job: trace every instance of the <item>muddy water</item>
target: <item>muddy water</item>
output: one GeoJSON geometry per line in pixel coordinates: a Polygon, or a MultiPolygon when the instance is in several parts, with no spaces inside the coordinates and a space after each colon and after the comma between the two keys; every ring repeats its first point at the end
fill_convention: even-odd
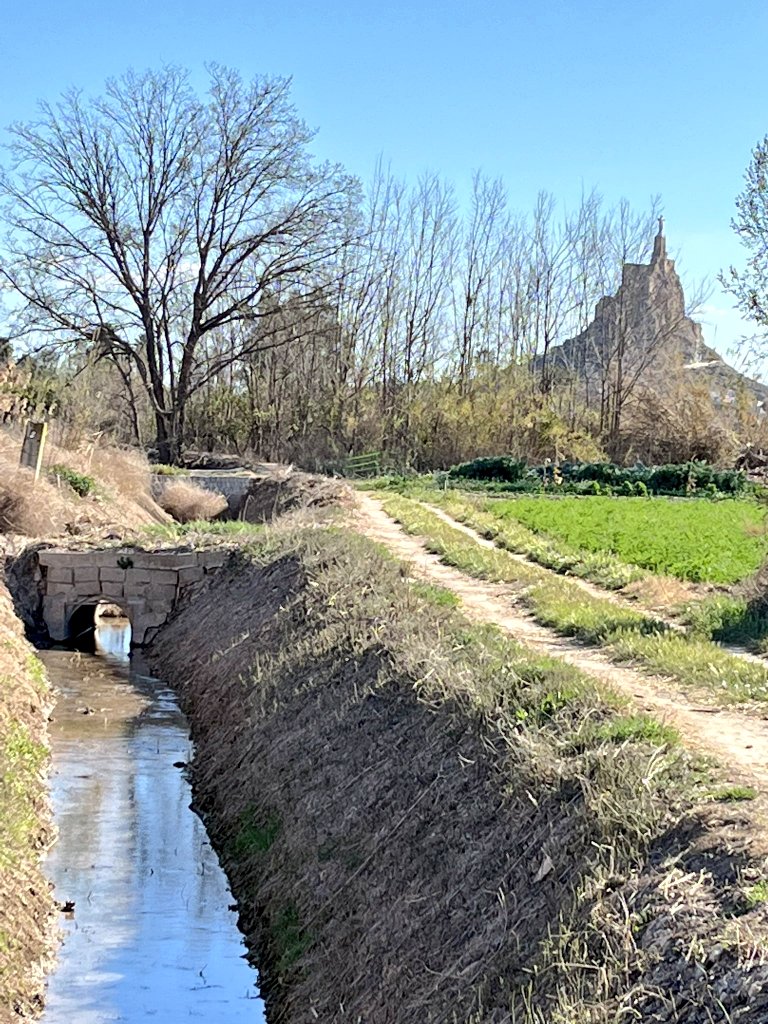
{"type": "Polygon", "coordinates": [[[74,901],[74,913],[61,916],[64,935],[57,968],[49,980],[44,1024],[99,1024],[156,1020],[169,1024],[197,1019],[212,1024],[254,1024],[265,1020],[256,986],[257,974],[247,965],[228,886],[199,819],[189,808],[191,795],[182,771],[173,764],[191,758],[187,725],[171,691],[127,662],[128,627],[119,623],[97,630],[97,656],[56,650],[40,652],[54,686],[61,692],[50,731],[53,755],[52,797],[60,838],[45,863],[59,902],[74,901]]]}

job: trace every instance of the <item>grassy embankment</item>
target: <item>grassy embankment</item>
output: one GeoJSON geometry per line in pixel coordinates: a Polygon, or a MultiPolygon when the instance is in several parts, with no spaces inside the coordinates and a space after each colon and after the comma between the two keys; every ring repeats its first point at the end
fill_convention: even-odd
{"type": "Polygon", "coordinates": [[[738,869],[717,830],[721,826],[743,833],[742,811],[722,803],[710,820],[711,799],[751,796],[741,788],[715,792],[669,730],[646,716],[632,715],[580,672],[558,661],[534,656],[493,628],[470,627],[441,588],[408,583],[398,563],[364,540],[326,529],[286,534],[277,529],[212,581],[210,588],[163,631],[154,648],[164,676],[178,685],[192,724],[197,753],[193,774],[195,796],[228,871],[249,941],[256,950],[269,1010],[274,1019],[341,1019],[388,1020],[395,1005],[399,1024],[513,1019],[520,1024],[656,1019],[699,1024],[702,1013],[731,1013],[736,1022],[742,1006],[759,1007],[748,986],[768,983],[768,968],[759,966],[766,914],[758,889],[764,868],[746,856],[738,869]]]}
{"type": "Polygon", "coordinates": [[[428,548],[448,563],[473,576],[519,586],[517,600],[532,612],[536,620],[562,634],[602,648],[617,661],[631,660],[652,673],[671,676],[683,684],[706,688],[722,701],[768,700],[768,667],[745,661],[728,653],[706,638],[673,631],[651,615],[619,605],[607,598],[592,597],[566,579],[554,579],[552,574],[536,565],[523,563],[501,548],[488,549],[444,521],[417,501],[399,496],[388,496],[384,501],[384,508],[411,533],[424,538],[428,548]]]}
{"type": "Polygon", "coordinates": [[[53,904],[49,886],[40,869],[40,855],[52,838],[45,778],[48,756],[45,730],[50,696],[43,669],[24,637],[7,592],[0,581],[0,1020],[20,1020],[36,1015],[42,1006],[43,964],[49,952],[51,915],[53,904]]]}

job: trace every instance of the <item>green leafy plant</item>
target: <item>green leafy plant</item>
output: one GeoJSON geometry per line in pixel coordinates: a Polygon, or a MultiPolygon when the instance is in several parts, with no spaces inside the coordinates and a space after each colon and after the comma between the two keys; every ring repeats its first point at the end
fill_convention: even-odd
{"type": "Polygon", "coordinates": [[[53,464],[49,470],[50,474],[65,482],[81,497],[85,497],[94,491],[96,487],[96,483],[95,479],[89,476],[78,472],[62,464],[53,464]]]}

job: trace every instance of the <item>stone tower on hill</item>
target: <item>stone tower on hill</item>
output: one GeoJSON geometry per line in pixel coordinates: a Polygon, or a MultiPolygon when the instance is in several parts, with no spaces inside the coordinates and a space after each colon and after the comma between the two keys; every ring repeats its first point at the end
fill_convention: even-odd
{"type": "MultiPolygon", "coordinates": [[[[612,405],[645,390],[664,394],[673,378],[707,387],[715,406],[729,406],[742,394],[750,396],[757,411],[768,410],[768,386],[745,376],[728,365],[717,352],[704,343],[701,325],[686,315],[683,289],[673,261],[667,255],[662,217],[649,264],[625,264],[622,269],[622,282],[615,295],[603,297],[597,304],[593,320],[583,332],[549,351],[549,377],[569,376],[578,378],[588,391],[602,393],[612,405]]],[[[539,358],[536,370],[544,371],[539,358]]]]}

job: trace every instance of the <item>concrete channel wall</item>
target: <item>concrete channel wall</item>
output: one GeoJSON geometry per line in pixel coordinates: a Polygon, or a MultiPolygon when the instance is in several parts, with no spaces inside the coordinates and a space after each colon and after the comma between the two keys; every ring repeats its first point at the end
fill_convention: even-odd
{"type": "Polygon", "coordinates": [[[221,567],[229,553],[226,549],[167,551],[144,551],[132,549],[91,550],[82,551],[43,549],[38,552],[43,617],[51,639],[59,642],[68,638],[70,620],[78,607],[106,602],[118,604],[131,621],[133,646],[141,646],[147,643],[161,626],[165,624],[187,589],[203,580],[205,576],[221,567]]]}
{"type": "Polygon", "coordinates": [[[256,474],[245,471],[218,471],[191,470],[181,475],[153,474],[151,482],[152,496],[158,499],[163,491],[170,483],[180,480],[186,480],[199,486],[204,489],[222,494],[227,499],[229,516],[234,519],[238,518],[250,484],[256,478],[256,474]]]}

